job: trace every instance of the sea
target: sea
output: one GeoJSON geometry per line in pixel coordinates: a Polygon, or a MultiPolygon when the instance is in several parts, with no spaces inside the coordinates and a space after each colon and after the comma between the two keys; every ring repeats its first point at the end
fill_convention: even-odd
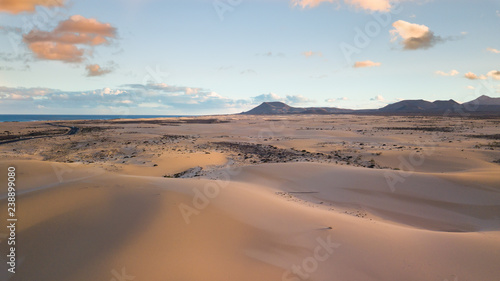
{"type": "Polygon", "coordinates": [[[18,122],[41,121],[56,121],[65,120],[63,121],[72,120],[100,120],[123,119],[129,119],[152,118],[177,117],[192,117],[187,115],[30,115],[4,114],[0,114],[0,122],[18,122]]]}

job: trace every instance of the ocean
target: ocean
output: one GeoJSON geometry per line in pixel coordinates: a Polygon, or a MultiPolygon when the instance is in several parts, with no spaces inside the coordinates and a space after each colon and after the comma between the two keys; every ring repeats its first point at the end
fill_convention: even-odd
{"type": "Polygon", "coordinates": [[[0,114],[0,122],[18,122],[41,121],[47,121],[70,120],[99,120],[122,119],[131,119],[150,118],[173,117],[187,117],[189,116],[173,115],[30,115],[4,114],[0,114]]]}

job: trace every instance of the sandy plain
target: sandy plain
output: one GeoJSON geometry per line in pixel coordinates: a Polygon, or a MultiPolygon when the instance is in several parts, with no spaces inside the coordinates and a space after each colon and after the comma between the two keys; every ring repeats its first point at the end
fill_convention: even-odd
{"type": "MultiPolygon", "coordinates": [[[[12,122],[0,123],[1,141],[29,138],[23,141],[0,144],[0,182],[6,187],[8,167],[16,167],[17,207],[16,249],[17,267],[14,275],[6,272],[7,229],[0,230],[0,280],[299,280],[362,281],[366,280],[445,281],[499,281],[500,270],[500,118],[459,118],[408,116],[299,115],[279,116],[227,115],[202,117],[129,120],[51,122],[56,124],[79,128],[75,135],[63,135],[70,129],[39,122],[20,123],[12,122]]],[[[7,187],[0,191],[0,222],[7,221],[7,187]]]]}

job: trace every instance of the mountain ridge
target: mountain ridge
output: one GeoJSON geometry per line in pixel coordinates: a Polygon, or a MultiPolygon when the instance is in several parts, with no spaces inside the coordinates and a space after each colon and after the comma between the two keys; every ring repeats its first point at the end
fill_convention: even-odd
{"type": "Polygon", "coordinates": [[[381,114],[385,115],[396,114],[417,114],[440,115],[446,114],[457,115],[489,115],[500,115],[500,98],[496,98],[483,95],[468,102],[460,104],[452,99],[448,100],[437,100],[432,102],[421,99],[413,100],[404,100],[390,104],[378,109],[361,109],[361,110],[332,107],[293,107],[279,101],[267,102],[263,102],[258,106],[248,111],[240,113],[246,115],[276,115],[299,114],[381,114]]]}

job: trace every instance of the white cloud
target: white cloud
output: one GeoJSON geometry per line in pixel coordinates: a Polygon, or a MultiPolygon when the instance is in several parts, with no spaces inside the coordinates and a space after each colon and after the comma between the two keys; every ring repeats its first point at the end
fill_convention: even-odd
{"type": "Polygon", "coordinates": [[[340,98],[332,99],[326,99],[325,102],[332,103],[339,101],[346,101],[349,99],[346,97],[338,97],[340,98]]]}
{"type": "Polygon", "coordinates": [[[456,70],[452,70],[448,72],[438,71],[436,71],[435,74],[442,76],[455,76],[459,74],[460,73],[456,70]]]}
{"type": "Polygon", "coordinates": [[[375,96],[376,97],[369,99],[372,101],[383,101],[385,100],[383,96],[379,95],[375,96]]]}
{"type": "Polygon", "coordinates": [[[277,101],[292,105],[303,104],[305,104],[310,102],[313,101],[301,95],[287,95],[284,97],[282,97],[274,93],[269,93],[267,94],[263,94],[256,96],[252,98],[251,99],[253,103],[272,102],[277,101]]]}
{"type": "Polygon", "coordinates": [[[301,95],[287,95],[286,98],[286,102],[293,105],[305,104],[308,103],[313,101],[301,95]]]}
{"type": "Polygon", "coordinates": [[[49,106],[54,110],[58,108],[62,110],[87,108],[88,109],[103,107],[132,109],[142,107],[152,108],[167,107],[171,107],[175,108],[181,112],[186,111],[193,112],[206,111],[210,109],[231,108],[241,108],[252,103],[248,100],[236,100],[224,97],[214,92],[197,88],[185,87],[179,87],[164,85],[143,85],[143,88],[133,84],[119,89],[115,89],[107,88],[88,91],[74,92],[43,88],[16,88],[0,87],[0,101],[8,107],[14,105],[24,109],[28,105],[39,106],[49,106]]]}

